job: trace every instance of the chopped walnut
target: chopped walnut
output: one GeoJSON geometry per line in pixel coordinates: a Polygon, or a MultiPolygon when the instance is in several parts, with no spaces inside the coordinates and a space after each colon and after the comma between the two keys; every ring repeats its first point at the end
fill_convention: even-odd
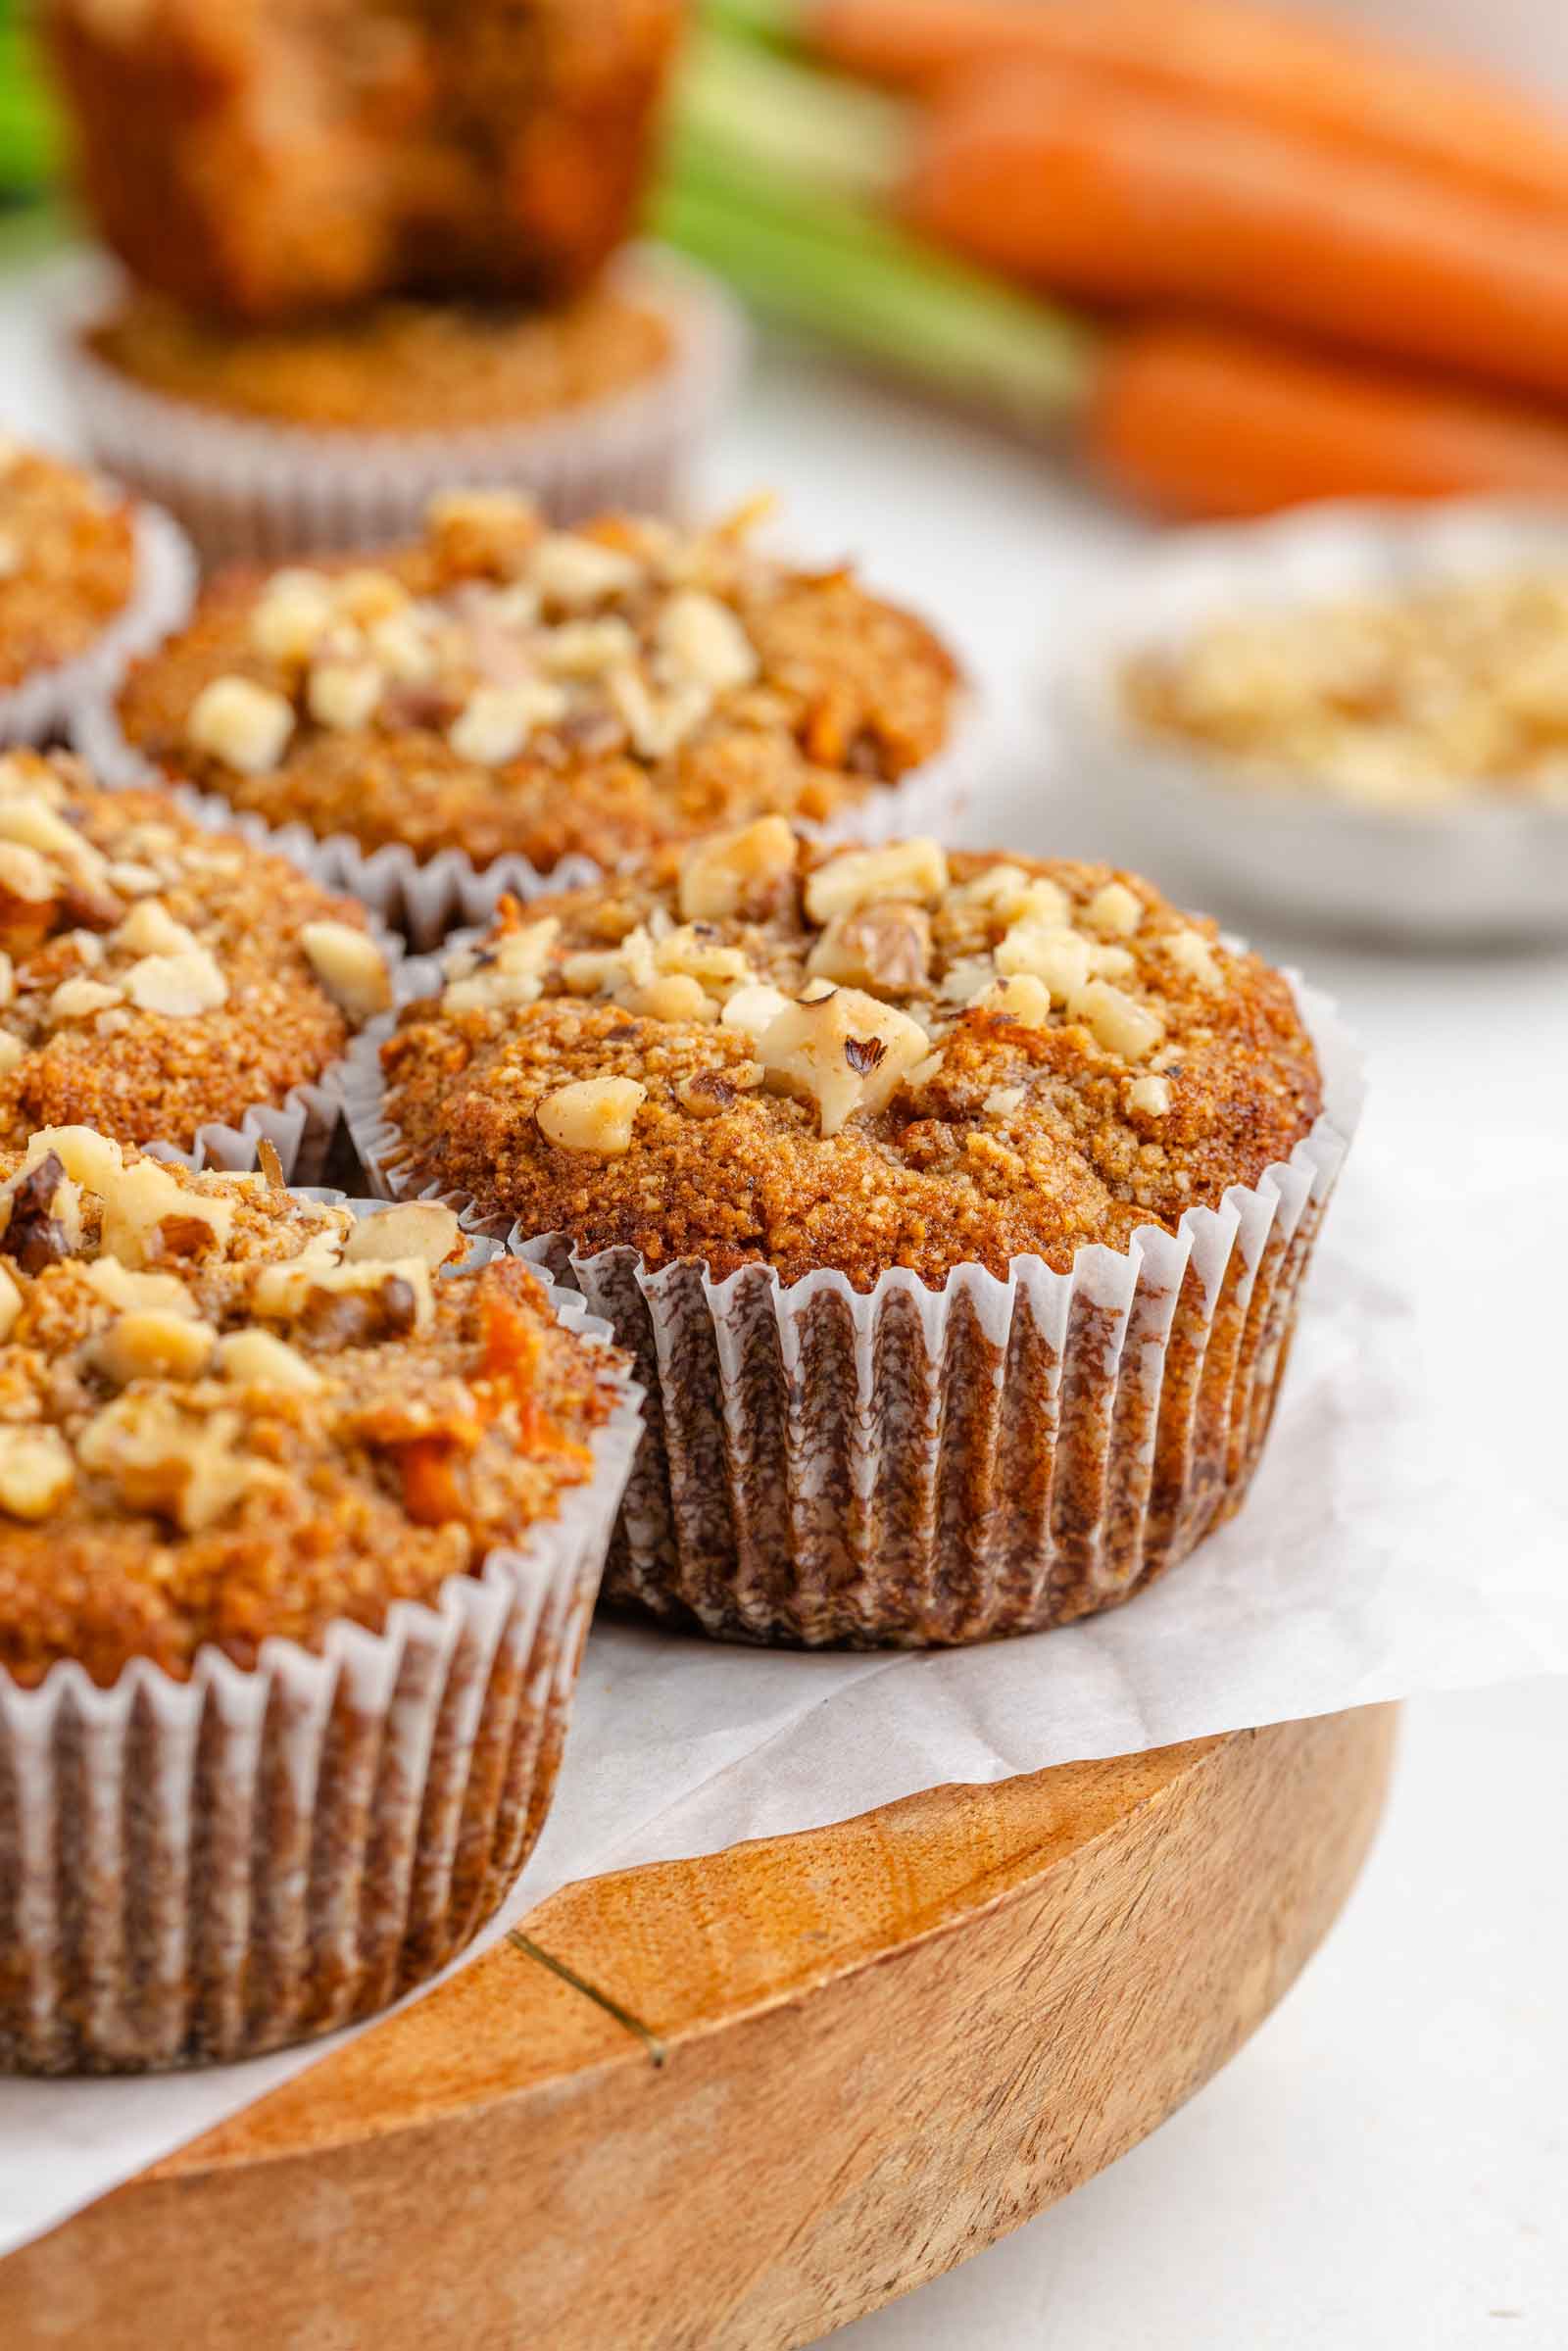
{"type": "Polygon", "coordinates": [[[537,1122],[547,1141],[564,1150],[604,1157],[622,1155],[630,1147],[635,1113],[647,1096],[647,1089],[635,1080],[610,1077],[575,1082],[554,1092],[541,1102],[536,1112],[537,1122]]]}
{"type": "Polygon", "coordinates": [[[1163,1116],[1170,1110],[1172,1100],[1171,1090],[1167,1079],[1158,1075],[1147,1075],[1134,1080],[1128,1090],[1128,1107],[1135,1113],[1152,1116],[1163,1116]]]}
{"type": "Polygon", "coordinates": [[[191,1534],[217,1522],[239,1500],[260,1485],[275,1483],[279,1473],[237,1449],[243,1424],[235,1412],[218,1411],[197,1417],[165,1392],[154,1391],[123,1396],[98,1413],[82,1433],[77,1445],[77,1460],[89,1473],[106,1478],[132,1509],[157,1512],[191,1534]]]}
{"type": "Polygon", "coordinates": [[[78,976],[61,983],[49,1000],[46,1016],[48,1025],[52,1028],[90,1018],[122,1001],[122,991],[118,987],[78,976]]]}
{"type": "Polygon", "coordinates": [[[1082,1020],[1104,1050],[1130,1062],[1145,1058],[1158,1045],[1165,1031],[1160,1016],[1106,981],[1091,980],[1075,994],[1068,1008],[1072,1018],[1082,1020]]]}
{"type": "Polygon", "coordinates": [[[114,946],[134,955],[183,954],[198,951],[199,942],[189,928],[174,919],[159,900],[149,897],[135,905],[121,923],[114,935],[114,946]]]}
{"type": "Polygon", "coordinates": [[[729,1073],[716,1070],[702,1070],[679,1082],[674,1092],[683,1109],[700,1118],[710,1118],[733,1106],[742,1092],[729,1073]]]}
{"type": "Polygon", "coordinates": [[[221,1377],[235,1384],[287,1393],[308,1394],[319,1391],[324,1384],[321,1376],[300,1351],[270,1333],[246,1329],[219,1339],[215,1362],[221,1377]]]}
{"type": "Polygon", "coordinates": [[[1167,935],[1163,942],[1165,951],[1181,970],[1205,989],[1218,990],[1224,985],[1223,975],[1210,942],[1200,931],[1185,926],[1167,935]]]}
{"type": "Polygon", "coordinates": [[[438,1201],[410,1201],[357,1220],[342,1249],[344,1263],[417,1257],[434,1271],[462,1250],[463,1243],[458,1214],[438,1201]]]}
{"type": "Polygon", "coordinates": [[[932,838],[916,838],[879,849],[843,851],[808,875],[805,888],[805,908],[811,922],[824,925],[833,915],[850,914],[876,901],[889,900],[935,906],[949,886],[946,855],[932,838]]]}
{"type": "Polygon", "coordinates": [[[1008,1116],[1018,1109],[1026,1099],[1026,1090],[1020,1085],[993,1089],[984,1097],[982,1107],[988,1115],[1008,1116]]]}
{"type": "Polygon", "coordinates": [[[562,689],[541,678],[514,684],[477,687],[451,727],[447,738],[458,756],[481,765],[502,765],[517,757],[536,730],[560,723],[568,707],[562,689]]]}
{"type": "Polygon", "coordinates": [[[838,989],[812,1002],[791,1004],[770,1023],[758,1040],[758,1053],[769,1084],[777,1091],[799,1094],[815,1102],[822,1136],[836,1136],[854,1113],[880,1110],[909,1071],[928,1054],[929,1041],[923,1029],[906,1014],[858,990],[838,989]]]}
{"type": "Polygon", "coordinates": [[[1084,919],[1092,928],[1119,937],[1130,937],[1139,929],[1143,916],[1143,907],[1135,894],[1122,883],[1112,880],[1098,891],[1084,909],[1084,919]]]}
{"type": "Polygon", "coordinates": [[[927,981],[931,945],[931,918],[922,906],[893,901],[871,903],[853,912],[833,915],[810,952],[807,967],[810,974],[881,994],[907,995],[922,989],[927,981]]]}
{"type": "Polygon", "coordinates": [[[22,1293],[15,1280],[4,1265],[0,1265],[0,1343],[9,1338],[22,1309],[23,1301],[22,1293]]]}
{"type": "Polygon", "coordinates": [[[792,1000],[770,984],[759,982],[741,986],[726,1000],[720,1014],[721,1025],[757,1038],[783,1012],[789,1009],[792,1000]]]}
{"type": "Polygon", "coordinates": [[[9,1032],[0,1030],[0,1078],[18,1066],[24,1056],[24,1049],[21,1041],[9,1032]]]}
{"type": "Polygon", "coordinates": [[[443,1009],[449,1013],[501,1009],[528,1004],[542,994],[544,972],[561,926],[558,917],[550,916],[503,934],[483,952],[485,956],[448,965],[453,975],[442,996],[443,1009]]]}
{"type": "Polygon", "coordinates": [[[735,830],[707,837],[686,853],[679,867],[678,909],[684,921],[719,919],[765,911],[785,883],[793,878],[796,865],[796,841],[788,821],[780,816],[768,816],[735,830]]]}
{"type": "Polygon", "coordinates": [[[353,1021],[362,1022],[388,1008],[391,1002],[391,985],[385,959],[374,939],[366,931],[345,922],[329,919],[304,924],[300,934],[301,945],[319,981],[343,1012],[353,1021]]]}
{"type": "Polygon", "coordinates": [[[278,765],[295,728],[294,706],[283,696],[239,675],[229,674],[214,680],[199,692],[186,717],[186,737],[193,749],[214,758],[237,772],[255,775],[270,771],[278,765]]]}
{"type": "Polygon", "coordinates": [[[567,611],[582,611],[626,594],[641,581],[642,568],[632,557],[575,533],[547,533],[534,545],[529,563],[529,578],[546,602],[567,611]]]}
{"type": "Polygon", "coordinates": [[[249,626],[252,645],[267,658],[285,664],[304,665],[334,621],[336,611],[331,581],[322,572],[301,568],[285,568],[271,575],[252,611],[249,626]]]}
{"type": "Polygon", "coordinates": [[[333,1347],[365,1344],[375,1337],[427,1328],[435,1310],[430,1266],[423,1254],[392,1258],[367,1257],[331,1264],[302,1258],[265,1266],[258,1272],[251,1294],[252,1310],[263,1319],[295,1323],[303,1334],[333,1347]]]}
{"type": "Polygon", "coordinates": [[[17,1176],[0,1197],[7,1218],[0,1239],[0,1251],[15,1261],[24,1273],[35,1274],[73,1252],[80,1243],[79,1192],[55,1151],[48,1151],[17,1176]]]}
{"type": "Polygon", "coordinates": [[[123,1311],[98,1339],[92,1350],[94,1363],[114,1383],[122,1387],[142,1377],[196,1378],[208,1366],[218,1333],[208,1323],[179,1312],[148,1308],[123,1311]]]}
{"type": "Polygon", "coordinates": [[[995,958],[998,971],[1006,976],[1029,974],[1046,985],[1054,1004],[1065,1004],[1091,977],[1091,944],[1073,930],[1053,928],[1028,915],[1008,930],[997,947],[995,958]]]}
{"type": "Polygon", "coordinates": [[[617,993],[616,1001],[637,1015],[667,1022],[708,1024],[718,1020],[719,1006],[697,978],[681,973],[661,974],[646,986],[626,988],[617,993]]]}
{"type": "Polygon", "coordinates": [[[114,1256],[101,1256],[83,1267],[84,1277],[111,1306],[122,1312],[148,1312],[196,1318],[198,1311],[196,1300],[186,1285],[175,1275],[138,1272],[126,1268],[114,1256]]]}
{"type": "Polygon", "coordinates": [[[374,661],[327,658],[315,662],[310,671],[306,697],[308,712],[318,725],[330,731],[354,732],[364,728],[377,710],[386,684],[382,670],[374,661]]]}
{"type": "Polygon", "coordinates": [[[685,590],[670,598],[656,625],[656,643],[663,661],[676,677],[689,680],[712,696],[752,683],[760,666],[755,647],[735,613],[719,600],[699,590],[685,590]]]}
{"type": "Polygon", "coordinates": [[[48,1427],[0,1425],[0,1510],[10,1517],[33,1524],[50,1517],[68,1497],[74,1486],[75,1468],[70,1449],[58,1432],[48,1427]]]}
{"type": "Polygon", "coordinates": [[[93,1186],[103,1200],[102,1252],[116,1256],[134,1270],[172,1253],[194,1254],[200,1249],[223,1247],[229,1237],[235,1213],[235,1199],[180,1183],[170,1169],[146,1158],[115,1172],[113,1179],[93,1186]],[[186,1248],[172,1251],[166,1225],[186,1248]]]}
{"type": "Polygon", "coordinates": [[[983,987],[970,1001],[964,1009],[1008,1017],[1029,1028],[1042,1028],[1048,1025],[1052,1003],[1052,992],[1040,977],[1031,973],[1020,973],[983,987]]]}
{"type": "Polygon", "coordinates": [[[545,667],[555,676],[575,679],[600,679],[635,661],[639,650],[636,635],[625,621],[612,615],[564,623],[548,631],[540,642],[540,655],[545,667]]]}
{"type": "Polygon", "coordinates": [[[209,951],[199,948],[177,954],[146,955],[129,967],[123,978],[123,992],[139,1009],[172,1017],[188,1017],[220,1006],[227,1001],[227,983],[209,951]]]}

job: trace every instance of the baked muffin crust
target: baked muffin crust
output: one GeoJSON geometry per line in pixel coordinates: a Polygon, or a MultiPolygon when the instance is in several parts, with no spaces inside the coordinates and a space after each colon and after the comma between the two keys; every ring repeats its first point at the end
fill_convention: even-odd
{"type": "Polygon", "coordinates": [[[346,830],[368,851],[398,842],[421,857],[458,847],[477,865],[518,852],[546,871],[573,851],[612,866],[637,851],[772,809],[820,821],[936,756],[954,720],[958,679],[952,657],[921,621],[866,593],[847,571],[792,571],[749,548],[757,508],[696,535],[654,520],[612,515],[571,532],[549,531],[533,508],[510,494],[467,492],[436,500],[423,543],[362,564],[231,579],[209,592],[189,628],[130,673],[118,707],[125,737],[148,758],[277,824],[300,818],[319,836],[346,830]]]}
{"type": "Polygon", "coordinates": [[[235,334],[138,287],[86,339],[100,360],[140,384],[200,407],[287,426],[368,433],[444,432],[534,422],[635,387],[656,375],[669,355],[669,331],[657,313],[601,284],[566,305],[549,310],[393,300],[320,321],[235,334]]]}
{"type": "Polygon", "coordinates": [[[139,1656],[183,1679],[205,1642],[249,1667],[270,1635],[317,1646],[339,1618],[379,1629],[397,1599],[432,1600],[443,1583],[559,1511],[561,1494],[591,1474],[590,1437],[615,1401],[608,1353],[558,1324],[535,1276],[509,1260],[446,1279],[438,1268],[465,1252],[451,1212],[419,1203],[367,1219],[270,1188],[266,1178],[172,1170],[78,1126],[40,1134],[0,1161],[0,1665],[25,1685],[73,1656],[102,1685],[139,1656]]]}
{"type": "Polygon", "coordinates": [[[129,602],[136,582],[133,509],[78,468],[23,448],[0,433],[0,691],[17,686],[38,669],[56,666],[85,652],[129,602]]]}
{"type": "Polygon", "coordinates": [[[0,759],[0,1145],[18,1147],[38,1126],[90,1123],[122,1141],[188,1144],[205,1122],[236,1123],[248,1107],[281,1101],[293,1087],[314,1081],[345,1052],[351,1029],[391,1001],[385,960],[357,903],[329,896],[285,859],[259,852],[236,835],[207,832],[158,794],[97,790],[79,759],[17,751],[0,759]]]}
{"type": "Polygon", "coordinates": [[[137,276],[190,308],[252,323],[344,307],[392,291],[427,288],[554,299],[585,285],[630,231],[643,184],[653,116],[682,18],[678,0],[468,0],[458,10],[439,0],[47,0],[43,23],[75,122],[77,171],[100,231],[137,276]]]}
{"type": "Polygon", "coordinates": [[[944,852],[931,840],[824,854],[772,818],[648,861],[604,887],[507,907],[491,935],[448,955],[444,994],[408,1007],[383,1053],[399,1188],[437,1186],[533,1233],[566,1232],[585,1252],[626,1244],[652,1263],[702,1258],[720,1279],[749,1261],[771,1263],[785,1283],[829,1266],[865,1291],[897,1264],[936,1286],[964,1261],[1004,1276],[1010,1256],[1033,1251],[1063,1271],[1087,1243],[1124,1249],[1143,1222],[1173,1230],[1188,1207],[1217,1205],[1229,1185],[1253,1183],[1306,1134],[1323,1105],[1315,1053],[1285,980],[1254,956],[1226,949],[1211,922],[1183,915],[1140,878],[1090,865],[944,852]]]}

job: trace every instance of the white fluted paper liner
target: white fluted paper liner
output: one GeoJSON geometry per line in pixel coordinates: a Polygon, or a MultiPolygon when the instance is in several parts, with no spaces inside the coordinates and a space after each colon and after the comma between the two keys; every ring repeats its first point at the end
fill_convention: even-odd
{"type": "Polygon", "coordinates": [[[19,685],[0,694],[0,746],[46,744],[67,730],[75,711],[86,702],[104,697],[132,658],[151,649],[183,623],[190,610],[196,583],[196,560],[182,532],[167,514],[140,504],[134,514],[134,574],[131,594],[124,607],[82,653],[64,662],[35,671],[19,685]]]}
{"type": "MultiPolygon", "coordinates": [[[[1063,1274],[1029,1254],[1012,1259],[1005,1281],[975,1264],[956,1267],[939,1292],[896,1267],[864,1294],[828,1269],[785,1287],[771,1267],[748,1266],[717,1282],[700,1262],[651,1269],[627,1247],[583,1256],[564,1234],[537,1235],[449,1194],[472,1227],[575,1286],[614,1330],[648,1392],[647,1428],[606,1571],[605,1598],[723,1637],[822,1645],[939,1645],[1041,1629],[1119,1603],[1178,1561],[1243,1502],[1270,1424],[1311,1248],[1362,1107],[1361,1059],[1326,1000],[1292,980],[1320,1059],[1325,1107],[1308,1136],[1251,1186],[1231,1186],[1218,1207],[1187,1210],[1175,1234],[1144,1225],[1125,1251],[1086,1246],[1063,1274]]],[[[391,1198],[408,1189],[386,1162],[401,1138],[387,1115],[378,1056],[392,1020],[374,1023],[350,1054],[346,1117],[369,1182],[391,1198]]],[[[401,975],[404,1002],[431,989],[435,968],[416,960],[401,975]]]]}
{"type": "MultiPolygon", "coordinates": [[[[290,1641],[269,1640],[252,1671],[205,1649],[187,1683],[137,1660],[106,1690],[69,1662],[27,1690],[0,1670],[0,2072],[141,2071],[258,2055],[368,2016],[437,1971],[483,1924],[516,1877],[545,1818],[559,1764],[571,1693],[608,1541],[641,1428],[637,1389],[617,1374],[621,1398],[594,1439],[591,1479],[562,1495],[559,1515],[442,1586],[434,1605],[399,1600],[379,1634],[341,1621],[317,1654],[290,1641]]],[[[567,1326],[594,1340],[609,1333],[568,1292],[552,1300],[567,1326]]],[[[468,1263],[499,1253],[481,1240],[468,1263]]]]}
{"type": "MultiPolygon", "coordinates": [[[[253,812],[240,812],[220,795],[171,783],[166,773],[125,740],[110,697],[100,696],[80,706],[73,719],[72,745],[109,788],[172,789],[180,806],[213,829],[233,829],[303,863],[328,888],[356,897],[419,954],[433,951],[456,930],[489,924],[506,894],[523,901],[604,880],[604,869],[588,857],[573,853],[544,873],[521,855],[508,855],[477,868],[465,853],[451,849],[421,862],[409,849],[391,844],[369,853],[346,833],[318,839],[298,821],[270,831],[253,812]]],[[[938,756],[891,785],[876,785],[823,827],[801,823],[802,832],[826,842],[862,841],[872,845],[920,833],[951,840],[974,787],[976,726],[966,708],[958,710],[950,742],[938,756]]]]}
{"type": "Polygon", "coordinates": [[[1110,569],[1074,614],[1066,640],[1051,654],[1045,687],[1063,768],[1137,838],[1140,857],[1225,887],[1239,900],[1323,930],[1412,943],[1471,943],[1568,935],[1568,799],[1510,797],[1482,781],[1455,799],[1392,807],[1348,800],[1286,768],[1236,763],[1141,729],[1122,707],[1118,677],[1127,659],[1153,646],[1179,647],[1203,623],[1229,612],[1295,610],[1342,597],[1380,596],[1568,560],[1568,509],[1492,500],[1459,500],[1428,506],[1330,502],[1257,523],[1211,526],[1173,534],[1110,569]]]}
{"type": "Polygon", "coordinates": [[[382,545],[415,535],[430,495],[454,484],[501,486],[528,491],[558,522],[615,507],[657,512],[669,504],[688,463],[724,413],[744,367],[748,337],[743,316],[721,283],[663,247],[628,248],[610,272],[617,291],[659,313],[670,331],[670,353],[650,381],[574,407],[551,418],[517,425],[402,433],[286,426],[225,414],[141,385],[94,355],[84,335],[115,304],[101,270],[65,300],[57,352],[80,436],[94,460],[177,514],[208,564],[228,561],[267,562],[304,552],[382,545]]]}

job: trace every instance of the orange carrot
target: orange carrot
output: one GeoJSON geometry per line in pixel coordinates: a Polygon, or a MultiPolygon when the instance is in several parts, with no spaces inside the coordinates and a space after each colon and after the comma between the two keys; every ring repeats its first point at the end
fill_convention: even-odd
{"type": "Polygon", "coordinates": [[[894,86],[924,89],[952,71],[986,62],[1028,60],[1084,69],[1138,89],[1181,97],[1250,122],[1395,158],[1526,201],[1568,211],[1568,120],[1468,66],[1442,62],[1364,36],[1336,22],[1252,5],[1250,0],[806,0],[799,30],[810,46],[849,71],[894,86]]]}
{"type": "Polygon", "coordinates": [[[1075,75],[1026,67],[972,75],[936,96],[903,192],[906,218],[929,237],[1031,283],[1115,305],[1179,307],[1261,320],[1549,393],[1568,394],[1568,229],[1554,220],[1372,159],[1348,156],[1075,75]]]}
{"type": "Polygon", "coordinates": [[[1082,453],[1089,467],[1125,497],[1171,517],[1209,519],[1256,515],[1310,499],[1353,496],[1423,497],[1469,493],[1516,493],[1568,499],[1568,422],[1440,384],[1328,359],[1226,330],[1156,320],[1125,329],[1105,349],[1082,428],[1082,453]]]}

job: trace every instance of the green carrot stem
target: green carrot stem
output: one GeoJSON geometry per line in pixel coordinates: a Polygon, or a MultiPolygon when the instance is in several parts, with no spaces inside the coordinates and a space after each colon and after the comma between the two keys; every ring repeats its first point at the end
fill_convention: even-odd
{"type": "Polygon", "coordinates": [[[657,232],[720,272],[763,314],[900,372],[931,390],[982,403],[1036,433],[1072,416],[1086,395],[1094,360],[1095,338],[1067,318],[958,264],[950,263],[863,209],[827,199],[758,198],[689,140],[679,145],[653,219],[657,232]]]}
{"type": "Polygon", "coordinates": [[[904,102],[731,40],[710,36],[694,44],[681,79],[674,112],[677,135],[687,134],[731,157],[738,174],[791,186],[799,192],[882,201],[896,192],[909,153],[912,114],[904,102]]]}

